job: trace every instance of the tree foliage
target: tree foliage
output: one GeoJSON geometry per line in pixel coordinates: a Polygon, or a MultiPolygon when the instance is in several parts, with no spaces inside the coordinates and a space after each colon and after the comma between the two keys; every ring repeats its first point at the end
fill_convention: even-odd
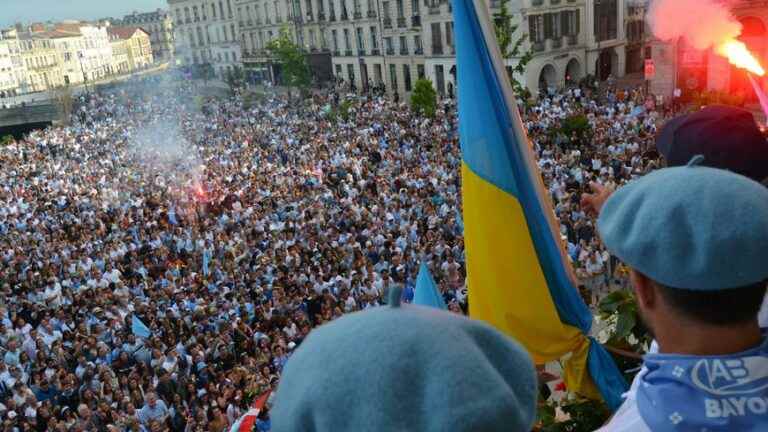
{"type": "Polygon", "coordinates": [[[310,85],[311,75],[309,65],[305,54],[298,45],[294,43],[288,30],[284,27],[280,32],[279,36],[268,43],[266,49],[282,66],[282,75],[284,80],[284,84],[290,87],[297,87],[301,89],[305,89],[310,85]]]}
{"type": "Polygon", "coordinates": [[[512,23],[512,16],[507,7],[509,0],[502,0],[499,12],[494,14],[494,27],[497,40],[503,59],[516,59],[518,63],[510,69],[509,78],[513,88],[519,98],[526,100],[530,97],[530,93],[524,84],[518,81],[514,76],[524,74],[527,64],[531,61],[533,54],[532,50],[523,51],[525,43],[528,39],[527,32],[515,40],[515,35],[520,26],[512,23]]]}
{"type": "Polygon", "coordinates": [[[411,95],[411,105],[412,109],[420,114],[430,118],[434,116],[437,108],[437,94],[430,80],[422,78],[415,82],[413,91],[411,95]]]}
{"type": "Polygon", "coordinates": [[[240,66],[236,66],[227,72],[225,79],[225,81],[229,86],[231,91],[234,92],[238,89],[245,87],[245,75],[243,70],[240,66]]]}
{"type": "Polygon", "coordinates": [[[0,147],[2,147],[15,143],[15,138],[11,135],[6,135],[1,138],[0,139],[0,147]]]}

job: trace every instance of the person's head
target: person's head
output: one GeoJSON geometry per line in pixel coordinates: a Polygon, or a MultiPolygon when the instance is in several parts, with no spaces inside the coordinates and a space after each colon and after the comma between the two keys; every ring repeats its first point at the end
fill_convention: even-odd
{"type": "Polygon", "coordinates": [[[598,219],[598,229],[607,248],[630,268],[640,311],[649,326],[658,333],[660,325],[679,325],[683,323],[700,328],[741,326],[747,324],[757,324],[757,314],[766,291],[768,244],[768,189],[745,177],[723,170],[697,166],[693,160],[690,166],[662,169],[620,188],[605,204],[598,219]]]}
{"type": "Polygon", "coordinates": [[[157,402],[157,396],[156,394],[152,392],[148,392],[146,395],[145,400],[146,404],[151,408],[154,408],[157,402]]]}
{"type": "Polygon", "coordinates": [[[662,127],[656,140],[657,149],[664,156],[667,166],[684,166],[696,155],[704,156],[703,165],[714,168],[725,169],[748,177],[758,182],[768,181],[768,143],[755,122],[753,115],[749,111],[739,108],[721,105],[710,105],[694,113],[679,116],[669,121],[662,127]]]}
{"type": "Polygon", "coordinates": [[[465,431],[530,430],[534,420],[537,390],[536,376],[529,355],[515,342],[486,324],[440,310],[400,303],[401,291],[397,286],[390,290],[389,306],[346,315],[314,330],[295,350],[284,369],[271,412],[274,432],[310,429],[310,423],[315,431],[398,430],[411,429],[465,431]],[[340,429],[336,419],[343,413],[346,420],[340,429]],[[464,409],[466,400],[476,401],[471,410],[464,409]],[[360,403],[345,407],[344,401],[356,400],[360,403]],[[418,410],[404,409],[414,406],[422,407],[418,410]],[[356,340],[367,340],[363,347],[356,340]]]}

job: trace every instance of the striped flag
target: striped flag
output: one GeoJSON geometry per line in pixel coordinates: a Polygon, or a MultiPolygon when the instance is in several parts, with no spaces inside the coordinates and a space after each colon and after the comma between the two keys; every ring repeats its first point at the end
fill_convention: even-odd
{"type": "Polygon", "coordinates": [[[462,156],[462,187],[469,303],[471,316],[485,321],[521,342],[528,350],[537,364],[557,360],[571,353],[565,369],[565,378],[568,388],[588,397],[603,397],[610,407],[617,408],[627,385],[611,358],[601,345],[588,336],[592,321],[591,313],[579,296],[574,275],[559,239],[554,213],[523,126],[488,15],[484,0],[455,0],[453,6],[457,54],[457,74],[459,128],[462,156]]]}
{"type": "Polygon", "coordinates": [[[272,390],[268,390],[255,401],[250,409],[234,423],[230,429],[230,432],[251,432],[259,414],[266,404],[272,390]]]}
{"type": "Polygon", "coordinates": [[[143,338],[147,338],[151,337],[152,333],[150,329],[134,314],[132,317],[132,333],[136,336],[143,338]]]}

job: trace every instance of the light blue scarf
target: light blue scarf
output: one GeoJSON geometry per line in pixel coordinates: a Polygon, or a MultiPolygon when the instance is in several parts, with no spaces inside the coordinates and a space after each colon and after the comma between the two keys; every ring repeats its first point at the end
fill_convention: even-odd
{"type": "Polygon", "coordinates": [[[725,356],[698,356],[650,354],[645,357],[646,372],[640,379],[637,394],[637,405],[642,418],[652,431],[768,431],[768,338],[760,346],[741,353],[725,356]]]}

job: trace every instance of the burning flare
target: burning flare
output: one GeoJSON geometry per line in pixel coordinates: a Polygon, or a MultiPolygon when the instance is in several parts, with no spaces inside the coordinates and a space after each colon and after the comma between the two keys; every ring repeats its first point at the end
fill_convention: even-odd
{"type": "Polygon", "coordinates": [[[717,46],[715,50],[718,54],[727,58],[731,64],[737,67],[745,69],[754,75],[763,76],[765,75],[765,71],[758,60],[749,51],[744,43],[737,40],[731,39],[717,46]]]}

